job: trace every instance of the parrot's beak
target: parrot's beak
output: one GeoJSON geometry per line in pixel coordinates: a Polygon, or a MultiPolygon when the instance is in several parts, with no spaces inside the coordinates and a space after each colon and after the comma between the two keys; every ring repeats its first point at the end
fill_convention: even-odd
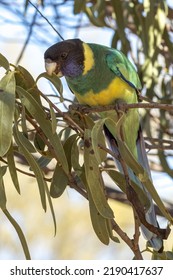
{"type": "Polygon", "coordinates": [[[59,77],[62,77],[63,76],[60,70],[60,65],[57,63],[48,58],[49,59],[45,59],[45,67],[46,71],[48,74],[48,75],[52,76],[53,72],[54,73],[59,77]]]}

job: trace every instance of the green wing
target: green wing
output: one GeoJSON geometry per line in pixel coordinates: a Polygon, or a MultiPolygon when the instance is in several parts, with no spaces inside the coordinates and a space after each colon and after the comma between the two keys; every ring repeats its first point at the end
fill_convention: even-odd
{"type": "Polygon", "coordinates": [[[134,66],[132,64],[126,57],[123,53],[114,49],[113,48],[107,56],[106,59],[108,66],[116,75],[124,80],[131,86],[138,90],[141,90],[142,87],[137,73],[134,66]]]}

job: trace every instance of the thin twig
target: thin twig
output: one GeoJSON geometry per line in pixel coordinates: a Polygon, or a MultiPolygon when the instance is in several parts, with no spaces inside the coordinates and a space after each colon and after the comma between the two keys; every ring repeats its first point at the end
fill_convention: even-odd
{"type": "Polygon", "coordinates": [[[111,220],[112,224],[112,228],[121,238],[130,248],[133,252],[135,256],[135,259],[141,260],[143,259],[141,254],[140,251],[141,250],[136,250],[136,248],[134,246],[133,242],[128,236],[119,226],[116,222],[115,220],[111,220]]]}
{"type": "Polygon", "coordinates": [[[16,64],[17,66],[20,61],[22,57],[29,42],[32,34],[33,28],[35,24],[37,15],[37,9],[34,14],[33,19],[30,25],[28,35],[22,49],[16,62],[16,64]]]}
{"type": "Polygon", "coordinates": [[[79,126],[78,125],[78,124],[74,122],[70,116],[66,113],[61,111],[56,105],[55,107],[55,104],[48,99],[47,96],[43,95],[45,94],[40,93],[41,96],[46,100],[48,104],[50,104],[63,119],[68,121],[68,124],[72,126],[74,129],[79,131],[83,136],[84,132],[83,129],[79,126]]]}
{"type": "Polygon", "coordinates": [[[140,231],[139,227],[140,229],[140,224],[138,216],[135,210],[134,211],[134,217],[135,229],[133,242],[134,246],[134,250],[136,251],[136,254],[138,254],[138,259],[142,257],[139,247],[139,239],[140,235],[140,231]]]}
{"type": "MultiPolygon", "coordinates": [[[[33,173],[27,172],[23,170],[16,167],[16,171],[20,172],[20,173],[30,177],[36,178],[36,177],[33,173]]],[[[2,158],[0,158],[0,161],[8,165],[8,162],[2,158]]],[[[43,178],[44,180],[48,182],[51,182],[52,179],[50,178],[51,179],[44,177],[43,178]]]]}
{"type": "Polygon", "coordinates": [[[38,6],[36,6],[29,0],[28,1],[36,10],[41,16],[42,17],[43,17],[46,22],[47,20],[47,22],[51,27],[58,35],[63,41],[64,39],[62,36],[55,28],[50,22],[40,11],[37,7],[38,6]]]}

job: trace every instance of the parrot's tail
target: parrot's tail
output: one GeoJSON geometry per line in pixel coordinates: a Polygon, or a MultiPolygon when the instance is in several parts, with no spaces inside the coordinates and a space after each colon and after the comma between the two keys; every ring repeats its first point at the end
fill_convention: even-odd
{"type": "MultiPolygon", "coordinates": [[[[132,170],[129,170],[129,175],[130,179],[137,183],[142,188],[144,189],[150,201],[150,207],[145,214],[146,221],[150,224],[156,227],[159,227],[156,217],[154,206],[151,195],[150,194],[135,175],[132,170]]],[[[142,133],[141,128],[139,128],[138,136],[136,142],[137,147],[138,159],[139,162],[147,172],[150,178],[151,178],[151,174],[145,148],[145,145],[142,133]]],[[[145,225],[141,224],[141,230],[145,239],[147,240],[149,244],[155,251],[162,252],[163,250],[163,240],[144,226],[145,225]]],[[[112,134],[105,125],[104,130],[105,134],[109,147],[115,154],[119,154],[118,147],[116,140],[112,134]]],[[[119,161],[115,159],[115,160],[117,167],[121,173],[123,172],[122,167],[119,161]]]]}

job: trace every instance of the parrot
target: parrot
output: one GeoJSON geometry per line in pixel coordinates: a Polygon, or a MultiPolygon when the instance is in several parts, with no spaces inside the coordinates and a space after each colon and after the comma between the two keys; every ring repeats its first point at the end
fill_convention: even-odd
{"type": "MultiPolygon", "coordinates": [[[[102,45],[93,43],[86,43],[79,39],[69,39],[57,43],[49,47],[44,54],[45,66],[46,72],[50,75],[55,74],[59,77],[65,77],[68,86],[75,95],[79,103],[91,106],[105,106],[115,104],[119,104],[122,102],[129,104],[134,103],[138,103],[138,95],[141,91],[142,87],[139,77],[135,68],[128,58],[119,50],[102,45]]],[[[127,110],[125,119],[122,124],[123,128],[123,139],[136,160],[140,163],[147,172],[148,175],[151,179],[151,174],[145,148],[145,145],[142,133],[139,113],[137,108],[127,110]]],[[[144,189],[150,202],[149,209],[146,210],[145,215],[146,221],[150,224],[156,227],[159,227],[154,208],[152,197],[132,171],[131,169],[129,172],[130,179],[136,182],[140,187],[144,189]]],[[[141,230],[145,239],[149,242],[148,243],[154,250],[159,252],[163,250],[163,242],[162,238],[149,230],[141,223],[141,230]]],[[[104,125],[104,132],[108,145],[113,152],[117,153],[118,147],[116,140],[108,126],[104,125]]],[[[119,171],[122,172],[122,168],[121,163],[115,160],[119,171]]]]}

